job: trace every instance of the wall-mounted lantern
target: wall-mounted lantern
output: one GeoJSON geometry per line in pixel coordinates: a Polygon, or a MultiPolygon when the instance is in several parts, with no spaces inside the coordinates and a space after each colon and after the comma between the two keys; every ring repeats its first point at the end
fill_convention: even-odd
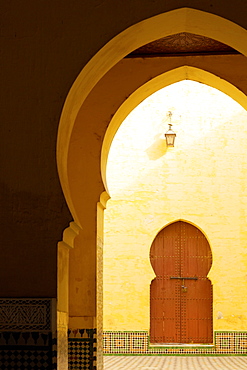
{"type": "MultiPolygon", "coordinates": [[[[175,137],[176,137],[176,133],[171,129],[172,125],[171,123],[167,124],[169,125],[169,129],[168,130],[165,134],[167,146],[172,147],[174,147],[175,137]]],[[[170,123],[171,121],[172,111],[171,113],[169,110],[168,115],[170,119],[170,123]]]]}

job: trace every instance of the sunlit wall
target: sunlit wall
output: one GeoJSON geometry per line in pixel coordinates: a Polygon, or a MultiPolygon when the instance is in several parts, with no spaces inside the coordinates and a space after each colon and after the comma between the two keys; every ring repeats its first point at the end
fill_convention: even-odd
{"type": "Polygon", "coordinates": [[[186,220],[201,229],[208,239],[213,253],[213,263],[209,276],[213,284],[213,317],[215,330],[242,330],[246,328],[247,320],[247,307],[245,296],[247,285],[247,233],[246,229],[247,195],[246,187],[247,171],[247,113],[241,106],[226,95],[217,90],[203,84],[188,80],[176,83],[157,92],[141,103],[127,118],[120,127],[112,143],[107,166],[107,181],[111,198],[108,202],[105,215],[104,284],[104,330],[149,330],[149,289],[151,281],[155,276],[149,261],[150,246],[158,231],[171,222],[178,220],[186,220]],[[168,129],[169,115],[172,111],[171,122],[176,135],[175,145],[172,149],[166,147],[164,134],[168,129]]]}

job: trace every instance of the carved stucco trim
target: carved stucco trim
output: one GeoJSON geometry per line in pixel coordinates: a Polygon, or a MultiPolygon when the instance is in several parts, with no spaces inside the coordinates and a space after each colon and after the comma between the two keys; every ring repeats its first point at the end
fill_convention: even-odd
{"type": "Polygon", "coordinates": [[[47,298],[0,298],[0,331],[51,331],[52,327],[52,299],[47,298]]]}
{"type": "Polygon", "coordinates": [[[237,53],[237,51],[229,46],[225,44],[211,38],[186,32],[182,32],[168,36],[147,44],[137,49],[127,56],[129,57],[137,55],[154,54],[172,54],[195,53],[219,53],[224,52],[233,53],[237,53]]]}
{"type": "Polygon", "coordinates": [[[75,238],[79,233],[81,229],[75,222],[71,222],[69,225],[69,227],[64,230],[63,235],[63,242],[67,247],[72,248],[74,247],[74,240],[75,238]]]}

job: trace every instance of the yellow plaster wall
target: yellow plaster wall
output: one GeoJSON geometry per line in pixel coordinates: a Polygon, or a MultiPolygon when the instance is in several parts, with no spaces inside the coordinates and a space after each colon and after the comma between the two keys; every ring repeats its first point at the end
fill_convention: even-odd
{"type": "Polygon", "coordinates": [[[105,214],[104,279],[104,330],[149,330],[149,285],[154,276],[149,260],[149,252],[151,244],[157,233],[166,225],[177,220],[185,220],[199,227],[207,237],[211,246],[213,255],[213,263],[209,276],[213,284],[213,310],[214,330],[247,330],[247,304],[245,299],[247,284],[246,229],[247,195],[246,189],[247,165],[246,153],[247,147],[247,113],[240,105],[222,92],[194,81],[181,81],[157,92],[144,101],[128,116],[119,129],[113,141],[109,156],[107,168],[107,183],[111,198],[108,202],[105,214]],[[167,111],[172,111],[173,128],[177,135],[174,148],[166,148],[164,134],[168,127],[167,111]]]}

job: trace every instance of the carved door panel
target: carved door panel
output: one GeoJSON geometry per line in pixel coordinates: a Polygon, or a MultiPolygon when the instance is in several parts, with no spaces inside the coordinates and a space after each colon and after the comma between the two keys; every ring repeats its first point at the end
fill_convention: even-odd
{"type": "Polygon", "coordinates": [[[157,277],[151,282],[150,293],[150,337],[151,343],[212,343],[213,339],[212,334],[212,286],[210,281],[207,277],[212,261],[211,250],[206,238],[199,229],[188,223],[180,221],[172,224],[163,229],[156,237],[151,247],[150,254],[151,263],[157,277]]]}

